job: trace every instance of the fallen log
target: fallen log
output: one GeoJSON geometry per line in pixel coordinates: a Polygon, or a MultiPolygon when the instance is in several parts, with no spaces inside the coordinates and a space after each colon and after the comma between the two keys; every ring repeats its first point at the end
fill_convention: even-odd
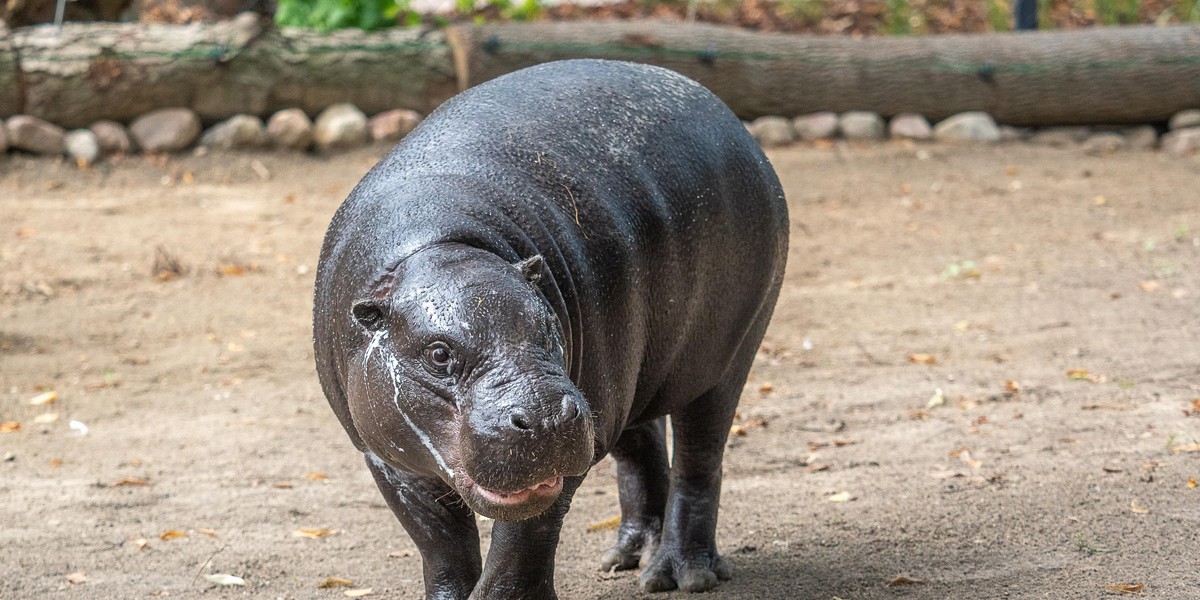
{"type": "MultiPolygon", "coordinates": [[[[15,108],[0,103],[3,116],[21,111],[67,127],[84,126],[100,118],[126,121],[151,110],[170,106],[189,107],[209,122],[241,113],[263,115],[282,108],[299,107],[312,114],[336,102],[352,102],[369,114],[400,106],[427,112],[457,91],[449,51],[440,32],[405,28],[369,33],[348,30],[327,34],[303,30],[263,28],[256,17],[246,14],[229,21],[208,25],[66,24],[60,33],[52,26],[21,27],[12,36],[23,86],[15,108]]],[[[0,55],[0,69],[6,59],[0,55]]]]}
{"type": "Polygon", "coordinates": [[[686,74],[713,90],[743,119],[767,115],[791,116],[820,111],[870,110],[888,117],[903,112],[920,113],[935,121],[966,110],[986,110],[1000,122],[1016,125],[1086,124],[1163,121],[1179,110],[1200,106],[1200,26],[1097,28],[1071,31],[863,38],[775,34],[698,24],[616,21],[612,22],[550,22],[462,26],[448,30],[461,87],[475,84],[524,67],[553,60],[588,57],[630,60],[663,66],[686,74]]]}

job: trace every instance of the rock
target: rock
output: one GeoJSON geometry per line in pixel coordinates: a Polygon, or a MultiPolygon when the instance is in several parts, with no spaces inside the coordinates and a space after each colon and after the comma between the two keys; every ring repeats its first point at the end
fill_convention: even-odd
{"type": "Polygon", "coordinates": [[[1125,136],[1120,133],[1114,132],[1100,132],[1091,135],[1083,142],[1083,148],[1086,153],[1094,155],[1110,154],[1128,148],[1129,144],[1125,136]]]}
{"type": "Polygon", "coordinates": [[[793,127],[799,139],[808,141],[834,138],[838,132],[838,114],[831,112],[819,112],[796,117],[793,121],[793,127]]]}
{"type": "Polygon", "coordinates": [[[368,125],[371,134],[371,138],[375,141],[395,142],[401,139],[415,128],[422,121],[422,116],[415,111],[406,109],[396,109],[380,113],[370,118],[368,125]]]}
{"type": "Polygon", "coordinates": [[[876,113],[864,111],[849,111],[840,115],[838,124],[842,134],[846,139],[857,140],[878,140],[884,138],[885,126],[883,119],[876,113]]]}
{"type": "Polygon", "coordinates": [[[262,148],[270,144],[270,139],[260,118],[250,115],[240,114],[232,117],[213,126],[206,131],[201,138],[199,145],[221,150],[262,148]]]}
{"type": "Polygon", "coordinates": [[[1035,132],[1027,141],[1032,144],[1043,145],[1055,147],[1067,147],[1082,143],[1091,135],[1092,131],[1087,127],[1049,127],[1035,132]]]}
{"type": "Polygon", "coordinates": [[[1170,131],[1163,135],[1160,141],[1163,151],[1173,154],[1181,155],[1186,154],[1194,154],[1200,151],[1200,127],[1190,127],[1192,128],[1179,129],[1170,131]]]}
{"type": "Polygon", "coordinates": [[[271,116],[267,124],[267,132],[274,146],[280,148],[303,151],[311,147],[313,143],[313,123],[306,113],[298,107],[279,111],[271,116]]]}
{"type": "Polygon", "coordinates": [[[787,145],[793,143],[796,138],[795,132],[791,120],[777,116],[765,116],[754,120],[750,127],[750,132],[753,138],[763,147],[774,147],[787,145]]]}
{"type": "Polygon", "coordinates": [[[201,121],[196,113],[186,108],[166,108],[152,111],[134,119],[129,128],[131,135],[140,148],[146,153],[175,152],[188,148],[201,133],[201,121]]]}
{"type": "Polygon", "coordinates": [[[1014,127],[1012,126],[1002,125],[999,127],[1000,135],[1000,142],[1011,142],[1024,141],[1030,136],[1030,132],[1028,128],[1014,127]]]}
{"type": "Polygon", "coordinates": [[[1120,132],[1125,136],[1128,147],[1133,150],[1146,150],[1155,148],[1158,143],[1158,133],[1154,126],[1148,125],[1132,126],[1123,128],[1120,132]]]}
{"type": "Polygon", "coordinates": [[[9,118],[5,124],[8,136],[8,145],[12,148],[39,154],[50,155],[62,154],[65,148],[64,141],[65,131],[60,127],[33,116],[25,115],[16,115],[9,118]]]}
{"type": "Polygon", "coordinates": [[[64,144],[67,157],[82,165],[94,164],[100,155],[100,145],[97,137],[90,129],[77,129],[69,132],[64,136],[64,144]]]}
{"type": "Polygon", "coordinates": [[[1000,131],[993,118],[988,113],[980,111],[970,111],[953,115],[938,123],[934,128],[934,137],[939,141],[982,143],[994,143],[1000,141],[1000,131]]]}
{"type": "Polygon", "coordinates": [[[109,120],[99,120],[92,124],[89,128],[96,137],[102,154],[118,154],[129,153],[134,149],[127,130],[122,124],[109,120]]]}
{"type": "Polygon", "coordinates": [[[1184,129],[1194,127],[1200,127],[1200,109],[1189,109],[1175,113],[1170,119],[1168,125],[1170,130],[1184,129]]]}
{"type": "Polygon", "coordinates": [[[890,137],[899,139],[928,140],[932,139],[933,133],[931,125],[923,115],[912,113],[902,113],[892,117],[888,128],[890,137]]]}
{"type": "Polygon", "coordinates": [[[315,122],[314,133],[314,140],[318,150],[322,151],[366,145],[369,138],[366,116],[356,106],[346,103],[332,105],[322,111],[315,122]]]}

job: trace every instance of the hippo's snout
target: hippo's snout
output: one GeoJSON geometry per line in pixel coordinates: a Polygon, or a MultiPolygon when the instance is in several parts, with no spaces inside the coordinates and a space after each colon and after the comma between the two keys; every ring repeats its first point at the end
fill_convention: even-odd
{"type": "Polygon", "coordinates": [[[563,477],[582,475],[590,467],[594,450],[594,434],[589,407],[581,394],[569,384],[539,393],[527,388],[514,399],[510,392],[499,397],[475,398],[462,433],[462,472],[458,480],[460,491],[473,509],[486,516],[506,520],[518,520],[539,514],[551,504],[561,490],[563,477]]]}

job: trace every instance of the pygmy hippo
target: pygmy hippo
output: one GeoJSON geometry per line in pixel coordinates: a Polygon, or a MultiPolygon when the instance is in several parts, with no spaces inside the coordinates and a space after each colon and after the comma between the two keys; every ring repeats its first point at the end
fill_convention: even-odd
{"type": "Polygon", "coordinates": [[[555,598],[553,573],[560,528],[574,493],[593,464],[609,453],[616,459],[622,518],[615,543],[599,561],[603,569],[641,568],[640,587],[647,591],[710,589],[731,575],[714,542],[724,446],[745,380],[779,294],[787,253],[788,217],[784,194],[769,162],[736,116],[711,93],[688,78],[661,68],[613,61],[571,60],[528,68],[469,89],[441,106],[366,175],[337,211],[325,237],[316,278],[314,332],[316,366],[324,393],[392,509],[422,555],[426,598],[555,598]],[[495,519],[487,564],[482,564],[475,513],[495,519]],[[670,416],[674,460],[668,461],[665,427],[670,416]]]}

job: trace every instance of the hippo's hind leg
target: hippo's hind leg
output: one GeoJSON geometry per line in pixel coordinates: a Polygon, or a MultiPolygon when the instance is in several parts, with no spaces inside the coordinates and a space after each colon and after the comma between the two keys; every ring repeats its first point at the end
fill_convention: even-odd
{"type": "Polygon", "coordinates": [[[601,558],[601,570],[624,570],[646,565],[659,542],[667,499],[669,466],[665,446],[665,417],[624,430],[611,452],[617,466],[621,519],[616,542],[601,558]]]}
{"type": "Polygon", "coordinates": [[[422,557],[426,600],[455,600],[468,598],[480,577],[482,566],[479,538],[474,515],[453,489],[439,479],[422,477],[392,468],[373,454],[368,453],[365,460],[386,501],[420,551],[422,557]]]}

